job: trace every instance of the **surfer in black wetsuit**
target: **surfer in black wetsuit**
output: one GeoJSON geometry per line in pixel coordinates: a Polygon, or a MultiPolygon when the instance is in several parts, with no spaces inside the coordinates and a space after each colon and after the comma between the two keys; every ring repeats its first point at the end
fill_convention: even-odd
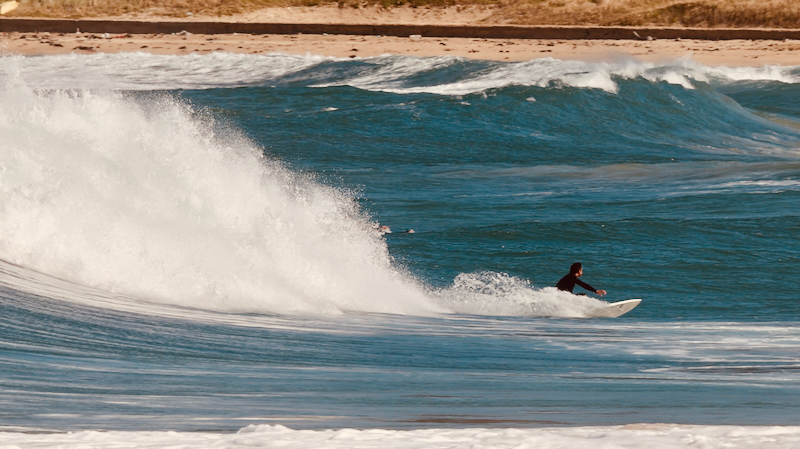
{"type": "Polygon", "coordinates": [[[557,283],[556,287],[558,290],[567,291],[572,293],[576,284],[587,290],[602,296],[606,294],[606,290],[598,290],[586,283],[581,281],[579,278],[583,273],[581,262],[574,262],[570,268],[570,273],[566,275],[557,283]]]}

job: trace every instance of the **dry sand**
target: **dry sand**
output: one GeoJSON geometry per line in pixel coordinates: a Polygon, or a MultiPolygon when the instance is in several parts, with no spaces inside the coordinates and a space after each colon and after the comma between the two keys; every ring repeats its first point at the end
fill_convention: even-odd
{"type": "MultiPolygon", "coordinates": [[[[545,57],[591,61],[606,61],[629,57],[648,62],[658,62],[686,57],[710,66],[800,65],[800,40],[772,41],[731,40],[719,41],[679,40],[558,40],[408,37],[294,34],[288,35],[211,34],[129,34],[119,35],[79,33],[0,33],[0,52],[29,55],[110,52],[148,52],[156,54],[172,54],[207,53],[215,51],[255,54],[278,52],[293,54],[312,54],[339,57],[368,57],[386,54],[396,54],[422,57],[444,55],[486,60],[519,61],[545,57]]],[[[366,9],[320,8],[270,8],[242,16],[214,19],[222,21],[289,23],[350,23],[476,25],[491,12],[478,8],[459,10],[455,8],[434,11],[423,9],[399,8],[390,10],[366,9]]],[[[141,14],[111,19],[145,20],[152,21],[167,20],[175,22],[175,18],[141,14]]],[[[186,21],[210,21],[210,17],[187,17],[186,21]]]]}
{"type": "MultiPolygon", "coordinates": [[[[213,21],[247,23],[304,23],[327,24],[414,24],[437,25],[474,25],[485,24],[495,11],[492,7],[477,6],[437,8],[424,8],[400,7],[384,8],[372,6],[357,8],[330,5],[311,7],[278,7],[263,8],[253,12],[229,16],[192,15],[177,19],[188,22],[197,21],[213,21]]],[[[110,19],[156,21],[175,21],[175,17],[159,15],[151,13],[134,13],[110,19]]]]}

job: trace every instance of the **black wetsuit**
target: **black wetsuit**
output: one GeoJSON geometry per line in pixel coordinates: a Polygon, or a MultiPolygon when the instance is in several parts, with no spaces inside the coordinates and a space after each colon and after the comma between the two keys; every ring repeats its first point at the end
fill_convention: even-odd
{"type": "Polygon", "coordinates": [[[570,273],[562,278],[557,284],[556,287],[557,289],[565,291],[572,293],[574,288],[576,284],[580,286],[589,291],[596,293],[598,291],[588,284],[580,280],[574,273],[570,273]]]}

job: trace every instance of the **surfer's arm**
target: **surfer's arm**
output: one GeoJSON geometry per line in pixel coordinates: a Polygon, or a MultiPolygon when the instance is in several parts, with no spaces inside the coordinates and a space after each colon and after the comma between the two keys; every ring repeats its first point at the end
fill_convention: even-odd
{"type": "Polygon", "coordinates": [[[582,281],[576,277],[575,282],[583,288],[587,290],[602,296],[606,294],[606,290],[598,290],[594,288],[590,285],[582,281]]]}
{"type": "Polygon", "coordinates": [[[596,292],[596,289],[594,288],[590,285],[582,281],[576,277],[575,278],[575,283],[576,283],[583,288],[587,290],[592,292],[596,292]]]}

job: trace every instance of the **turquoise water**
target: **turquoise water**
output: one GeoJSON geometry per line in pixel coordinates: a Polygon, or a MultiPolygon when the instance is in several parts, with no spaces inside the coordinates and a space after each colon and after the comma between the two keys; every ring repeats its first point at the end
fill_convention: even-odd
{"type": "Polygon", "coordinates": [[[519,63],[392,57],[346,60],[281,55],[245,56],[218,54],[199,57],[111,55],[0,59],[5,87],[0,108],[0,301],[4,316],[0,323],[0,416],[4,430],[198,430],[228,432],[253,424],[279,424],[301,429],[582,426],[639,423],[796,425],[800,383],[800,307],[795,283],[800,225],[800,68],[707,68],[686,60],[656,66],[629,61],[594,64],[545,59],[519,63]],[[587,318],[600,302],[551,289],[574,261],[583,262],[585,282],[609,292],[604,301],[643,298],[640,306],[618,319],[587,318]],[[395,231],[381,236],[372,228],[380,222],[395,231]]]}

